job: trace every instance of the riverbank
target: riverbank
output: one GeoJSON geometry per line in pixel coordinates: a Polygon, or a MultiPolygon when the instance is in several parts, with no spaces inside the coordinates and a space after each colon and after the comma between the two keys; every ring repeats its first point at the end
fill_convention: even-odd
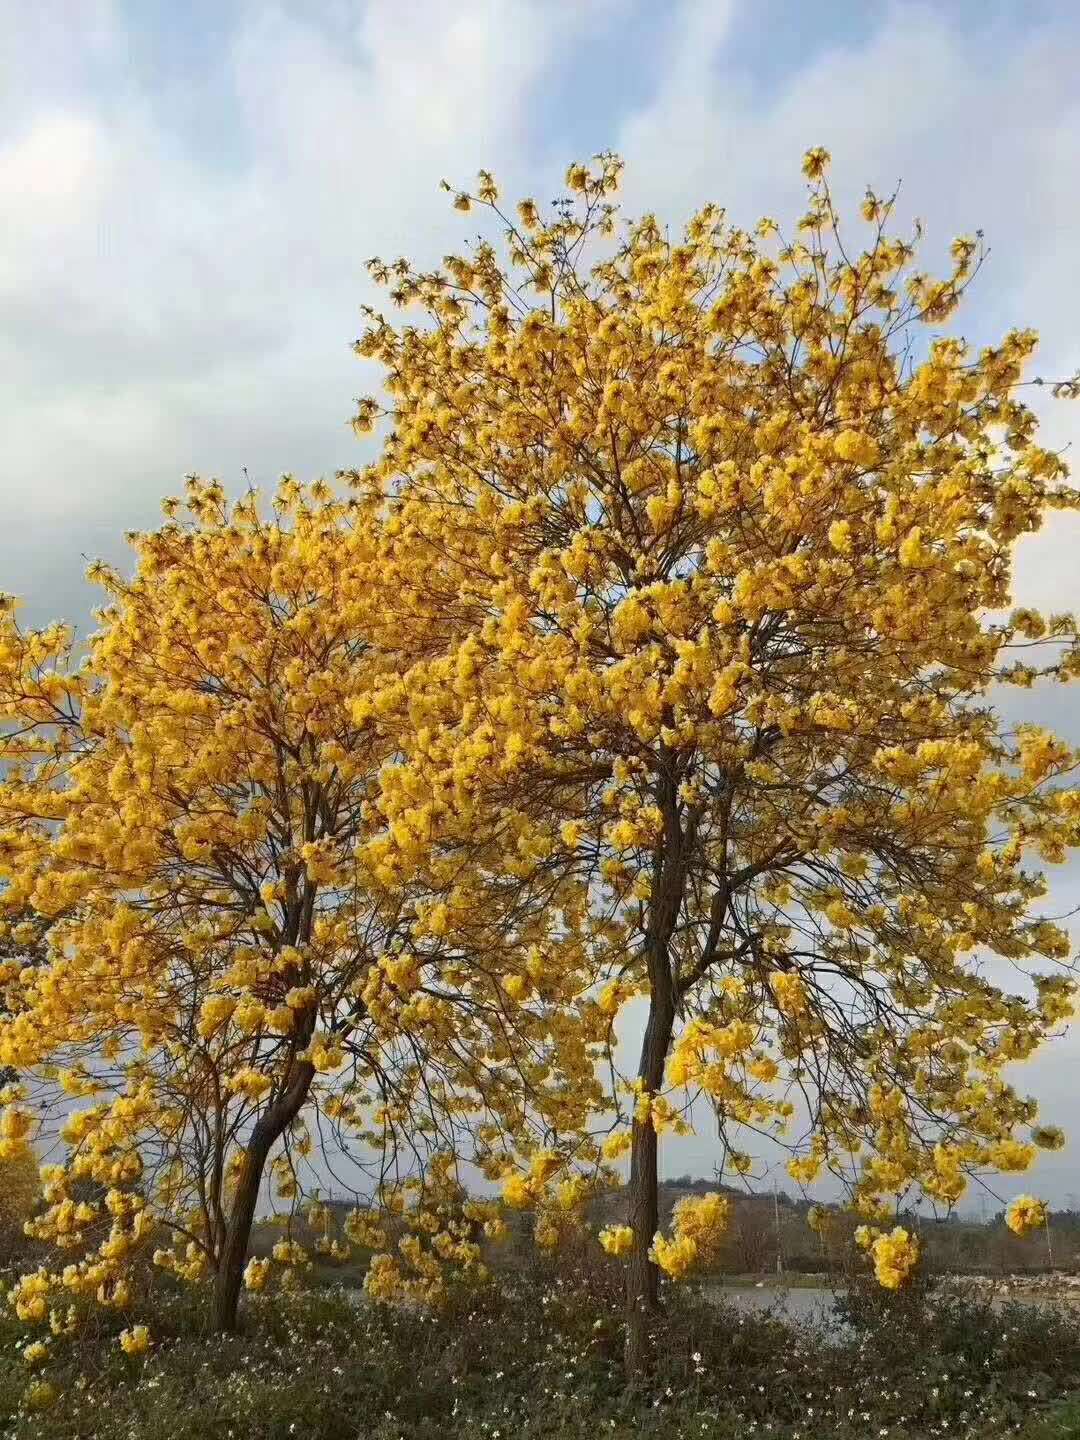
{"type": "MultiPolygon", "coordinates": [[[[958,1273],[944,1276],[944,1283],[979,1293],[1044,1296],[1065,1301],[1080,1302],[1080,1275],[1061,1272],[997,1275],[958,1273]]],[[[740,1290],[749,1289],[773,1291],[812,1290],[831,1293],[844,1287],[844,1276],[826,1272],[785,1272],[781,1273],[721,1275],[709,1278],[708,1285],[715,1290],[740,1290]]]]}

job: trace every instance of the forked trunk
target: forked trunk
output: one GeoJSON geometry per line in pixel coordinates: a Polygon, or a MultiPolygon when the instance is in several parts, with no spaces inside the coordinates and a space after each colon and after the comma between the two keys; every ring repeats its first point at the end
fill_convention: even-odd
{"type": "Polygon", "coordinates": [[[215,1281],[213,1308],[215,1328],[223,1333],[237,1330],[238,1307],[253,1220],[266,1161],[271,1150],[300,1111],[308,1094],[314,1070],[309,1061],[296,1065],[288,1084],[279,1097],[260,1117],[253,1128],[234,1189],[233,1198],[215,1281]]]}

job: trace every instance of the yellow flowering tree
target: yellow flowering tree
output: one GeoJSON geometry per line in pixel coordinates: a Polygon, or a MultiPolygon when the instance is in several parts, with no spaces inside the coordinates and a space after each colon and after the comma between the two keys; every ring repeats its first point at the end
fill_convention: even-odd
{"type": "MultiPolygon", "coordinates": [[[[130,1256],[152,1243],[155,1262],[185,1279],[214,1274],[217,1324],[234,1326],[255,1208],[265,1181],[289,1202],[328,1179],[308,1159],[317,1140],[352,1156],[351,1176],[373,1210],[391,1211],[402,1242],[371,1269],[373,1292],[431,1297],[445,1264],[477,1264],[476,1226],[491,1220],[490,1207],[466,1198],[455,1169],[462,1155],[501,1168],[511,1134],[525,1145],[545,1102],[567,1109],[566,1046],[554,1044],[548,1002],[507,1007],[500,979],[504,953],[517,966],[517,950],[476,921],[465,954],[442,903],[382,882],[364,859],[378,774],[397,742],[367,721],[400,684],[401,644],[424,648],[422,616],[401,633],[395,616],[371,607],[382,542],[376,505],[283,481],[268,520],[252,495],[230,505],[217,484],[191,480],[185,503],[168,502],[162,528],[133,538],[138,567],[130,580],[95,566],[109,599],[81,660],[66,627],[24,632],[8,605],[1,626],[0,912],[9,919],[9,958],[0,963],[0,1064],[14,1067],[22,1082],[0,1119],[3,1159],[25,1149],[43,1127],[63,1157],[44,1169],[44,1207],[31,1226],[64,1263],[24,1278],[14,1296],[21,1317],[43,1323],[61,1296],[86,1293],[120,1309],[128,1302],[130,1256]]],[[[395,1237],[360,1210],[349,1233],[376,1249],[395,1237]]],[[[295,1245],[285,1241],[280,1263],[293,1265],[295,1245]]],[[[591,1103],[588,1083],[573,1104],[591,1103]]]]}
{"type": "Polygon", "coordinates": [[[385,773],[378,803],[387,826],[372,857],[390,882],[467,870],[566,906],[565,945],[525,965],[511,998],[554,983],[561,960],[596,978],[595,1009],[576,1018],[595,1039],[638,996],[648,1004],[639,1065],[625,1087],[632,1132],[612,1135],[606,1155],[630,1147],[629,1228],[605,1231],[606,1248],[627,1257],[630,1364],[640,1361],[644,1314],[657,1305],[657,1182],[657,1132],[687,1125],[685,1093],[704,1093],[719,1118],[726,1168],[745,1174],[754,1130],[791,1145],[791,1175],[808,1184],[826,1167],[845,1178],[871,1216],[913,1186],[951,1203],[975,1168],[1024,1169],[1034,1151],[1023,1132],[1036,1110],[1003,1076],[1071,1012],[1067,935],[1038,910],[1046,885],[1034,861],[1061,862],[1080,837],[1074,751],[1033,724],[1009,729],[988,702],[992,685],[1080,673],[1073,619],[1017,611],[1007,621],[1013,546],[1053,509],[1078,505],[1059,455],[1039,446],[1019,389],[1036,337],[1018,330],[978,353],[941,331],[981,259],[976,239],[956,240],[948,273],[936,279],[917,270],[915,240],[890,235],[891,201],[867,194],[861,239],[842,236],[819,150],[807,155],[808,207],[789,238],[769,219],[747,234],[707,204],[675,239],[652,215],[618,229],[611,201],[621,166],[610,154],[567,172],[568,198],[543,215],[531,199],[504,213],[489,174],[454,204],[488,209],[505,235],[425,273],[402,261],[372,266],[396,304],[422,312],[407,326],[374,312],[357,350],[383,366],[389,401],[364,400],[356,418],[362,432],[386,413],[390,431],[379,460],[353,480],[390,496],[386,565],[397,604],[440,619],[445,649],[417,660],[401,695],[415,741],[385,773]],[[982,952],[1024,972],[1012,994],[971,961],[982,952]],[[1025,648],[1048,642],[1042,666],[1025,648]]]}

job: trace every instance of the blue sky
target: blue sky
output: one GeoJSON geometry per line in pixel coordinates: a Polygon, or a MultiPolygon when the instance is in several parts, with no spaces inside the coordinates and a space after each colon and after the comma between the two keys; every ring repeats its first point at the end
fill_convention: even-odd
{"type": "MultiPolygon", "coordinates": [[[[1080,217],[1080,8],[1069,0],[959,0],[796,4],[789,0],[243,0],[46,0],[0,0],[0,504],[0,588],[23,596],[28,619],[65,617],[85,627],[92,595],[80,577],[89,557],[123,558],[122,531],[155,522],[159,500],[196,469],[239,489],[246,471],[266,489],[284,469],[309,477],[358,463],[364,453],[347,427],[353,397],[371,384],[348,349],[371,291],[362,263],[375,252],[430,261],[464,242],[470,222],[449,209],[439,178],[468,181],[481,165],[494,170],[508,194],[556,195],[568,161],[611,147],[626,157],[626,209],[650,208],[676,223],[705,198],[719,200],[740,223],[801,212],[800,154],[818,142],[832,150],[834,187],[844,203],[902,180],[901,213],[924,218],[931,258],[957,233],[983,228],[993,252],[957,324],[972,340],[987,340],[1011,324],[1035,325],[1045,337],[1037,372],[1058,377],[1080,367],[1080,286],[1074,268],[1080,217]]],[[[1034,604],[1080,610],[1080,523],[1068,516],[1021,548],[1017,595],[1034,604]]],[[[1027,1068],[1049,1118],[1068,1123],[1080,1085],[1080,1044],[1074,1035],[1027,1068]]],[[[1044,1163],[1040,1184],[1058,1199],[1080,1187],[1075,1151],[1044,1163]]],[[[1080,743],[1079,691],[1039,700],[1040,712],[1080,743]]],[[[1070,445],[1080,429],[1080,406],[1048,408],[1044,431],[1054,444],[1070,445]]],[[[706,1139],[668,1157],[670,1169],[709,1168],[706,1139]]],[[[1057,906],[1080,903],[1080,876],[1070,870],[1054,886],[1057,906]]]]}

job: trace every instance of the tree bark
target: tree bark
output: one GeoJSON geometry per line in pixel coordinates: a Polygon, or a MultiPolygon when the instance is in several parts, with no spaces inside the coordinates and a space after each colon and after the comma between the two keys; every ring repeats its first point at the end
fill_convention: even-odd
{"type": "Polygon", "coordinates": [[[215,1329],[221,1332],[233,1332],[237,1329],[238,1307],[253,1220],[266,1161],[272,1148],[298,1114],[307,1097],[314,1071],[310,1062],[302,1062],[294,1066],[292,1074],[278,1098],[264,1111],[255,1124],[243,1156],[243,1161],[236,1184],[215,1280],[213,1307],[215,1329]]]}
{"type": "MultiPolygon", "coordinates": [[[[633,1238],[626,1279],[626,1335],[624,1356],[627,1379],[632,1380],[642,1374],[649,1361],[649,1328],[651,1319],[659,1312],[659,1269],[648,1255],[658,1227],[658,1151],[657,1136],[651,1117],[633,1122],[630,1177],[628,1188],[628,1216],[633,1238]]],[[[674,1003],[670,992],[660,995],[653,991],[639,1066],[639,1078],[645,1091],[651,1095],[660,1089],[674,1024],[674,1003]]]]}

